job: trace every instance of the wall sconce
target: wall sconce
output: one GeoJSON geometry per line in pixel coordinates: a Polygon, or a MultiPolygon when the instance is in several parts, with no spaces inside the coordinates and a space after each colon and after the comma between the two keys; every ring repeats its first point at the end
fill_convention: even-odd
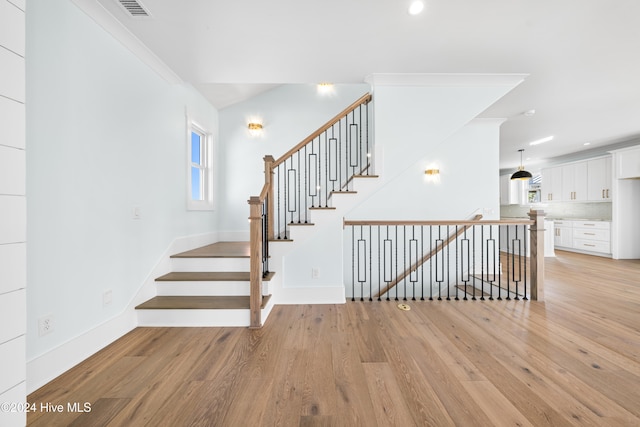
{"type": "Polygon", "coordinates": [[[317,85],[317,88],[318,94],[323,95],[329,95],[334,93],[335,91],[333,83],[323,82],[317,85]]]}
{"type": "Polygon", "coordinates": [[[430,167],[424,171],[427,181],[434,182],[439,182],[440,178],[440,171],[438,167],[430,167]]]}
{"type": "Polygon", "coordinates": [[[262,135],[263,129],[263,125],[260,123],[253,123],[253,122],[248,124],[248,127],[249,133],[252,137],[256,137],[262,135]]]}

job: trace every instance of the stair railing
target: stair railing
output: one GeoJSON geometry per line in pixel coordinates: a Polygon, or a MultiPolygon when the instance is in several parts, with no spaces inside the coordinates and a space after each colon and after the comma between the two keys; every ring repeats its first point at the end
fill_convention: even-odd
{"type": "Polygon", "coordinates": [[[544,212],[532,210],[529,214],[531,220],[401,221],[344,221],[345,227],[350,227],[350,247],[352,266],[350,291],[352,300],[380,300],[386,295],[386,300],[481,299],[522,299],[543,300],[544,242],[544,212]]]}
{"type": "Polygon", "coordinates": [[[369,175],[373,172],[372,161],[373,146],[369,128],[370,120],[369,104],[372,98],[371,94],[365,94],[310,135],[277,159],[270,155],[264,156],[265,172],[265,183],[260,195],[249,199],[250,209],[251,292],[250,303],[251,318],[250,325],[254,328],[261,327],[262,279],[268,272],[268,241],[273,240],[290,240],[290,225],[310,224],[310,211],[314,209],[328,209],[332,194],[336,192],[351,192],[353,188],[353,176],[369,175]]]}

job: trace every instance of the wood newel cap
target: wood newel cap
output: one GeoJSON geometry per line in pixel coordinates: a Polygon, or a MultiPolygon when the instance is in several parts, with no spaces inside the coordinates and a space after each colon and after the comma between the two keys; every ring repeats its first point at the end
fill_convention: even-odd
{"type": "Polygon", "coordinates": [[[273,163],[275,160],[273,156],[271,155],[266,155],[263,159],[265,163],[273,163]]]}
{"type": "Polygon", "coordinates": [[[262,203],[259,196],[252,196],[247,200],[248,204],[253,205],[260,204],[262,203]]]}

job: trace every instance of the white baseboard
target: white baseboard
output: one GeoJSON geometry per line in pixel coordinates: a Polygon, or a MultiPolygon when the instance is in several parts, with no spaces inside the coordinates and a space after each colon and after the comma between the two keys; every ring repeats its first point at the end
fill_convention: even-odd
{"type": "Polygon", "coordinates": [[[113,342],[138,326],[138,319],[135,310],[135,306],[151,298],[156,296],[155,278],[169,272],[171,267],[170,255],[213,243],[219,240],[216,232],[176,238],[159,258],[156,264],[145,279],[136,295],[121,314],[69,341],[27,362],[27,394],[31,393],[113,342]]]}
{"type": "Polygon", "coordinates": [[[126,311],[120,315],[49,351],[27,362],[27,394],[31,393],[49,382],[105,347],[132,330],[137,326],[136,314],[131,311],[126,311]]]}

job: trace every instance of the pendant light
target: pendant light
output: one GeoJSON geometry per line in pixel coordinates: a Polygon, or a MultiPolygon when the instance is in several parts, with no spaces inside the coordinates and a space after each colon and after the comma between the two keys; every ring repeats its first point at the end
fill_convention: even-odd
{"type": "Polygon", "coordinates": [[[519,169],[511,176],[511,180],[528,180],[532,178],[532,174],[524,169],[524,167],[522,161],[522,157],[524,149],[519,149],[521,160],[519,169]]]}

